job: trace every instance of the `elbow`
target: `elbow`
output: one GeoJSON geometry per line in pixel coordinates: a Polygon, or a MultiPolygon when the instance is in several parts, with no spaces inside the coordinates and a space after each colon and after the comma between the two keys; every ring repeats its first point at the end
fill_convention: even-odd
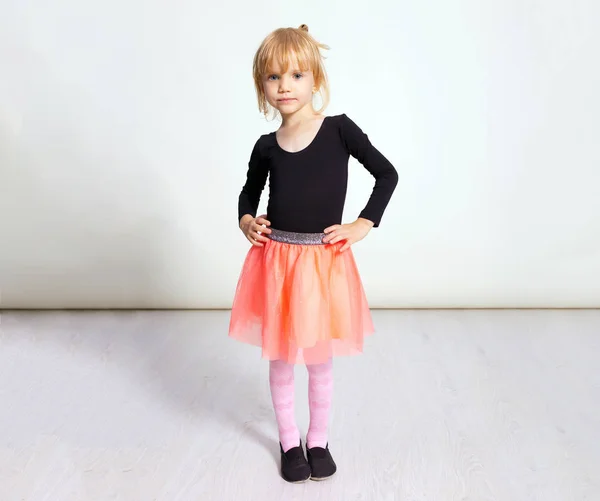
{"type": "Polygon", "coordinates": [[[382,175],[378,181],[383,184],[387,186],[390,193],[394,191],[398,184],[399,180],[399,176],[397,171],[394,167],[390,165],[390,168],[382,175]]]}
{"type": "Polygon", "coordinates": [[[390,182],[392,185],[394,189],[395,189],[399,181],[399,176],[397,171],[393,166],[392,168],[389,177],[390,178],[390,182]]]}

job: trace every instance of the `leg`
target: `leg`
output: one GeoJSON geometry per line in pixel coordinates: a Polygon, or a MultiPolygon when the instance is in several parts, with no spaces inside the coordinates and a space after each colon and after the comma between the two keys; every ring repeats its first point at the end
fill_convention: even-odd
{"type": "Polygon", "coordinates": [[[311,471],[311,479],[316,480],[323,480],[332,476],[338,470],[329,450],[327,433],[333,386],[333,377],[332,362],[331,358],[328,362],[316,365],[306,365],[309,372],[309,392],[310,424],[307,439],[307,453],[308,461],[311,471]]]}
{"type": "Polygon", "coordinates": [[[309,394],[310,424],[307,436],[307,448],[320,447],[325,448],[328,442],[327,438],[328,424],[332,398],[333,386],[333,375],[332,358],[329,361],[321,364],[307,365],[309,376],[309,394]]]}
{"type": "Polygon", "coordinates": [[[294,365],[279,360],[270,362],[270,385],[272,398],[279,431],[281,459],[281,475],[287,482],[303,482],[310,478],[311,470],[305,457],[300,440],[299,431],[296,424],[294,409],[294,365]]]}
{"type": "Polygon", "coordinates": [[[294,447],[298,447],[300,440],[300,436],[298,428],[296,424],[294,404],[294,364],[288,364],[283,361],[277,360],[270,362],[269,378],[271,394],[277,423],[279,431],[280,442],[284,452],[294,447]]]}

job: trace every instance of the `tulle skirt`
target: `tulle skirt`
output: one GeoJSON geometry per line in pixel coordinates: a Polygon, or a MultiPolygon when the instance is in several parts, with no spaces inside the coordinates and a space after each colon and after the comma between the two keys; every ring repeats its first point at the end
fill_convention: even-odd
{"type": "Polygon", "coordinates": [[[374,332],[373,322],[362,283],[351,248],[340,253],[344,241],[333,244],[324,244],[320,241],[324,234],[291,233],[273,229],[269,239],[262,247],[252,246],[247,255],[238,281],[231,313],[229,332],[230,337],[262,348],[262,357],[269,360],[281,360],[291,363],[317,364],[325,362],[333,356],[352,355],[362,353],[364,337],[374,332]]]}

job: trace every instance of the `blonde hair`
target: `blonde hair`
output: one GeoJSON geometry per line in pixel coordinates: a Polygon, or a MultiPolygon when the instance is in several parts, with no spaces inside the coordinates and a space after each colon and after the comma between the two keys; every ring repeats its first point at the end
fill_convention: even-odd
{"type": "Polygon", "coordinates": [[[272,69],[275,60],[283,71],[287,71],[291,56],[296,56],[301,71],[312,71],[316,87],[322,98],[322,106],[317,112],[322,113],[329,103],[330,96],[328,80],[320,49],[329,50],[328,46],[318,42],[308,33],[308,26],[303,24],[298,28],[281,28],[272,32],[263,40],[254,57],[253,66],[253,77],[260,111],[267,117],[270,108],[266,99],[263,87],[263,79],[272,69]]]}

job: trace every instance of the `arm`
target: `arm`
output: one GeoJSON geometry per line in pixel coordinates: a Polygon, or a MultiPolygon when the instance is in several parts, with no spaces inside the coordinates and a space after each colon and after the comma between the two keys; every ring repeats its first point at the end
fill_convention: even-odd
{"type": "Polygon", "coordinates": [[[251,154],[248,166],[247,177],[238,199],[238,223],[241,223],[244,218],[249,219],[245,216],[249,216],[254,219],[258,208],[261,196],[265,186],[268,175],[268,168],[261,155],[259,144],[260,138],[255,144],[251,154]]]}
{"type": "Polygon", "coordinates": [[[368,202],[360,214],[359,219],[365,219],[372,222],[374,227],[378,227],[384,212],[398,183],[398,173],[394,167],[371,143],[367,135],[349,118],[344,113],[341,117],[340,132],[349,154],[356,158],[375,178],[375,184],[368,202]]]}

